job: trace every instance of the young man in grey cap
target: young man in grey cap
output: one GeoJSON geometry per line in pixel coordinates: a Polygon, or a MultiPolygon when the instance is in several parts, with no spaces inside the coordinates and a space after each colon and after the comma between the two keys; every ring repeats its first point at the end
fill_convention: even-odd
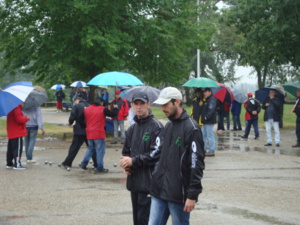
{"type": "Polygon", "coordinates": [[[153,103],[161,105],[162,110],[169,119],[161,136],[161,145],[158,149],[161,153],[160,158],[154,169],[151,187],[151,207],[149,225],[166,224],[170,214],[172,218],[172,224],[179,224],[184,225],[189,223],[190,212],[194,209],[198,196],[202,190],[201,180],[203,175],[204,165],[204,159],[205,155],[201,129],[195,120],[190,117],[182,107],[182,96],[179,90],[173,87],[167,87],[161,91],[159,98],[153,103]]]}
{"type": "Polygon", "coordinates": [[[159,136],[164,126],[157,120],[154,117],[149,109],[150,103],[147,94],[143,92],[137,92],[133,94],[131,106],[136,114],[134,118],[135,123],[130,126],[127,133],[122,153],[122,158],[120,162],[120,165],[128,176],[127,181],[127,188],[131,193],[131,197],[133,212],[133,217],[134,225],[147,225],[149,218],[151,200],[149,195],[150,191],[150,184],[155,163],[159,160],[159,155],[156,147],[155,149],[156,142],[159,142],[159,136]]]}

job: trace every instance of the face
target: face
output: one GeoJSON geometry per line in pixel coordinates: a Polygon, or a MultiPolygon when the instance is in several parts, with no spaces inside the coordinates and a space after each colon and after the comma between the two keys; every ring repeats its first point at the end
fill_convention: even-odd
{"type": "MultiPolygon", "coordinates": [[[[162,111],[165,113],[166,117],[174,117],[176,115],[178,104],[177,100],[178,101],[177,99],[173,105],[172,101],[170,101],[167,103],[161,106],[162,111]]],[[[179,103],[180,105],[180,102],[179,103]]]]}
{"type": "Polygon", "coordinates": [[[300,98],[300,90],[299,88],[296,92],[298,98],[300,98]]]}
{"type": "Polygon", "coordinates": [[[78,104],[79,102],[79,100],[77,98],[74,102],[74,104],[78,104]]]}
{"type": "Polygon", "coordinates": [[[132,103],[131,104],[132,107],[134,111],[138,118],[143,118],[147,117],[149,113],[148,114],[148,110],[150,106],[150,102],[146,103],[141,100],[137,100],[132,103]]]}
{"type": "Polygon", "coordinates": [[[204,93],[204,97],[207,98],[211,95],[211,91],[205,91],[204,93]]]}
{"type": "Polygon", "coordinates": [[[198,92],[198,90],[195,94],[198,99],[201,95],[201,92],[198,92]]]}
{"type": "Polygon", "coordinates": [[[116,98],[120,98],[120,94],[116,94],[116,98]]]}
{"type": "Polygon", "coordinates": [[[272,90],[269,91],[269,96],[275,97],[274,96],[276,95],[276,91],[272,90]]]}

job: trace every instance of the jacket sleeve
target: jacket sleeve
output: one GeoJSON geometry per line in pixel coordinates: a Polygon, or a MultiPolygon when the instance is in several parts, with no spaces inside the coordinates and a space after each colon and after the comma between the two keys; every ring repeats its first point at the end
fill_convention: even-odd
{"type": "Polygon", "coordinates": [[[275,109],[280,110],[280,108],[281,104],[279,99],[278,98],[274,98],[269,100],[272,101],[273,104],[275,109]]]}
{"type": "Polygon", "coordinates": [[[76,119],[77,115],[77,106],[75,105],[72,109],[72,110],[69,117],[69,122],[68,120],[69,124],[71,124],[72,125],[76,119]]]}
{"type": "Polygon", "coordinates": [[[217,104],[217,99],[212,96],[210,102],[208,104],[208,110],[207,114],[206,114],[204,119],[207,120],[211,119],[213,116],[216,110],[217,104]]]}
{"type": "Polygon", "coordinates": [[[17,123],[22,124],[26,124],[27,121],[28,123],[29,119],[26,117],[25,117],[21,109],[22,108],[17,107],[14,111],[13,109],[14,117],[16,119],[17,123]]]}
{"type": "Polygon", "coordinates": [[[114,109],[110,110],[107,108],[105,108],[104,111],[104,115],[110,117],[116,117],[118,114],[118,109],[116,108],[112,108],[114,109]]]}
{"type": "Polygon", "coordinates": [[[129,156],[130,158],[131,154],[130,145],[132,136],[133,128],[136,125],[134,124],[128,128],[126,136],[125,143],[123,147],[122,154],[122,156],[129,156]]]}
{"type": "Polygon", "coordinates": [[[257,107],[257,111],[256,109],[257,113],[260,113],[261,109],[261,104],[257,101],[256,100],[257,107]]]}
{"type": "Polygon", "coordinates": [[[194,130],[191,135],[190,144],[188,147],[188,153],[189,153],[188,157],[190,157],[190,181],[189,185],[187,189],[187,198],[192,200],[196,200],[198,199],[198,195],[202,192],[202,187],[201,180],[203,176],[203,171],[205,168],[204,158],[205,158],[204,144],[203,142],[201,130],[194,130]]]}
{"type": "Polygon", "coordinates": [[[142,167],[147,166],[154,166],[159,159],[160,155],[160,150],[159,152],[160,144],[160,140],[161,136],[160,135],[163,128],[161,124],[159,125],[157,125],[154,130],[152,130],[150,138],[150,151],[146,151],[142,154],[137,155],[132,158],[132,162],[134,166],[142,167]]]}
{"type": "Polygon", "coordinates": [[[129,108],[127,100],[123,99],[123,108],[122,106],[123,114],[121,114],[125,117],[128,116],[129,108]]]}
{"type": "Polygon", "coordinates": [[[269,101],[269,97],[267,97],[264,101],[262,105],[262,109],[266,110],[265,109],[267,108],[266,103],[270,102],[269,101]]]}

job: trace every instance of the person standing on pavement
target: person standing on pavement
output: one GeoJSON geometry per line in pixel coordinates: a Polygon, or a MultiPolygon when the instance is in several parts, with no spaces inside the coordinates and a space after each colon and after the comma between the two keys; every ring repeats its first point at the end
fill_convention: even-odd
{"type": "Polygon", "coordinates": [[[231,110],[233,121],[233,129],[234,131],[241,130],[242,130],[241,122],[240,122],[241,106],[242,104],[234,100],[231,105],[231,110]]]}
{"type": "Polygon", "coordinates": [[[8,113],[7,118],[7,133],[8,137],[7,156],[7,163],[6,167],[7,169],[12,168],[18,170],[23,170],[27,167],[23,167],[21,163],[21,159],[23,146],[23,137],[26,136],[26,123],[31,119],[28,117],[23,115],[22,108],[24,104],[25,103],[22,103],[15,108],[10,112],[8,113]]]}
{"type": "Polygon", "coordinates": [[[36,161],[37,160],[33,160],[33,152],[38,132],[38,129],[41,129],[43,136],[45,133],[44,127],[43,125],[41,108],[39,107],[31,107],[27,109],[23,109],[23,111],[30,119],[26,124],[27,135],[25,137],[25,148],[27,163],[35,163],[36,161]]]}
{"type": "Polygon", "coordinates": [[[190,117],[182,107],[182,95],[179,90],[173,87],[167,87],[161,91],[159,97],[154,103],[161,105],[161,109],[169,119],[161,135],[160,147],[156,149],[161,152],[160,158],[154,169],[150,191],[151,195],[151,208],[150,212],[149,225],[161,225],[166,224],[170,214],[172,218],[172,224],[180,224],[182,225],[189,224],[190,213],[194,208],[199,195],[202,190],[201,180],[203,176],[205,152],[204,151],[201,129],[195,120],[190,117]]]}
{"type": "MultiPolygon", "coordinates": [[[[65,168],[71,168],[74,160],[83,143],[85,142],[87,146],[89,146],[88,145],[85,128],[86,126],[84,116],[84,108],[88,107],[89,105],[87,102],[80,97],[77,97],[74,102],[74,106],[73,107],[68,121],[67,126],[71,126],[74,122],[76,122],[74,126],[73,127],[73,137],[71,145],[70,145],[67,157],[65,159],[60,165],[65,168]]],[[[92,156],[94,164],[94,167],[97,168],[97,163],[96,154],[95,152],[92,156]]]]}
{"type": "Polygon", "coordinates": [[[129,108],[128,106],[128,102],[124,99],[122,99],[120,95],[121,91],[119,90],[115,92],[116,96],[116,98],[112,101],[110,109],[112,110],[113,109],[113,105],[117,105],[119,110],[117,117],[113,118],[114,128],[114,139],[112,143],[110,144],[117,144],[118,136],[118,130],[120,126],[121,136],[121,144],[124,144],[125,142],[125,134],[124,121],[128,115],[129,108]]]}
{"type": "Polygon", "coordinates": [[[61,88],[56,92],[55,97],[56,95],[56,104],[57,112],[62,112],[62,103],[65,98],[65,95],[63,91],[62,92],[62,88],[61,88]]]}
{"type": "Polygon", "coordinates": [[[260,112],[261,108],[260,103],[258,100],[254,99],[252,93],[249,93],[247,94],[248,98],[244,103],[244,107],[246,111],[245,116],[246,123],[245,134],[240,137],[247,140],[251,129],[251,125],[253,125],[254,130],[255,134],[255,138],[253,139],[257,139],[259,138],[258,119],[258,115],[260,112]]]}
{"type": "Polygon", "coordinates": [[[87,170],[87,165],[92,155],[96,152],[97,162],[97,173],[103,173],[103,172],[107,173],[109,169],[105,169],[104,166],[103,160],[105,153],[105,145],[106,131],[105,133],[106,116],[113,117],[117,116],[118,112],[118,105],[113,105],[113,110],[109,110],[103,106],[103,99],[96,99],[92,105],[85,108],[84,111],[84,115],[86,123],[86,133],[88,141],[88,148],[85,155],[83,161],[79,165],[82,169],[87,170]]]}
{"type": "Polygon", "coordinates": [[[297,117],[296,122],[296,129],[297,143],[291,147],[297,148],[300,147],[300,90],[299,88],[296,92],[297,98],[296,102],[292,110],[292,112],[294,112],[295,113],[297,117]]]}
{"type": "Polygon", "coordinates": [[[213,95],[212,97],[212,92],[210,88],[205,88],[204,91],[204,105],[202,111],[202,124],[203,122],[202,130],[204,145],[204,149],[206,152],[206,156],[215,156],[215,142],[214,129],[214,125],[216,122],[216,114],[217,100],[213,95]]]}
{"type": "Polygon", "coordinates": [[[159,158],[159,154],[155,153],[155,149],[156,141],[159,140],[159,136],[164,126],[156,119],[155,119],[150,110],[150,103],[147,94],[143,92],[137,92],[133,94],[131,106],[135,113],[134,119],[135,123],[128,129],[125,142],[122,153],[122,158],[120,162],[120,165],[128,176],[127,179],[127,188],[131,193],[131,197],[133,213],[133,225],[147,225],[149,218],[151,199],[148,195],[150,194],[150,185],[152,177],[152,173],[155,165],[159,158]]]}
{"type": "Polygon", "coordinates": [[[263,103],[262,107],[265,111],[264,115],[264,119],[266,128],[267,140],[267,144],[264,145],[267,146],[272,146],[272,140],[271,127],[273,126],[275,134],[275,139],[276,147],[280,147],[280,138],[279,123],[281,115],[280,108],[281,110],[281,103],[279,99],[276,95],[276,90],[271,89],[270,91],[269,89],[269,95],[265,100],[263,103]]]}
{"type": "Polygon", "coordinates": [[[193,99],[192,104],[192,108],[191,117],[200,125],[202,125],[201,120],[201,115],[203,104],[203,92],[201,88],[197,88],[195,91],[195,93],[196,97],[193,99]]]}

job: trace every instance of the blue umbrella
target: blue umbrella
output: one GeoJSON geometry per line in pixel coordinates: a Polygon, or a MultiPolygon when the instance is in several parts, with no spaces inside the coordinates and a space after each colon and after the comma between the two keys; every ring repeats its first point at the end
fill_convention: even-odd
{"type": "Polygon", "coordinates": [[[87,87],[86,83],[82,81],[76,81],[74,82],[69,86],[73,87],[82,88],[83,87],[87,87]]]}
{"type": "Polygon", "coordinates": [[[65,89],[65,85],[61,84],[56,84],[52,86],[51,89],[56,90],[65,89]]]}
{"type": "Polygon", "coordinates": [[[16,107],[20,104],[24,102],[30,93],[34,88],[31,82],[21,81],[23,82],[16,82],[12,84],[7,86],[2,90],[0,92],[0,117],[5,116],[16,107]]]}
{"type": "Polygon", "coordinates": [[[280,88],[276,86],[270,86],[268,87],[264,87],[256,91],[255,92],[255,98],[262,103],[266,100],[265,99],[269,96],[269,91],[271,90],[275,90],[276,92],[276,96],[283,102],[284,102],[285,94],[283,90],[280,90],[280,88]]]}
{"type": "Polygon", "coordinates": [[[94,86],[105,85],[117,86],[124,85],[143,85],[143,83],[135,76],[131,74],[122,72],[114,71],[112,72],[108,72],[100,74],[91,79],[87,84],[90,85],[96,85],[94,86]]]}

